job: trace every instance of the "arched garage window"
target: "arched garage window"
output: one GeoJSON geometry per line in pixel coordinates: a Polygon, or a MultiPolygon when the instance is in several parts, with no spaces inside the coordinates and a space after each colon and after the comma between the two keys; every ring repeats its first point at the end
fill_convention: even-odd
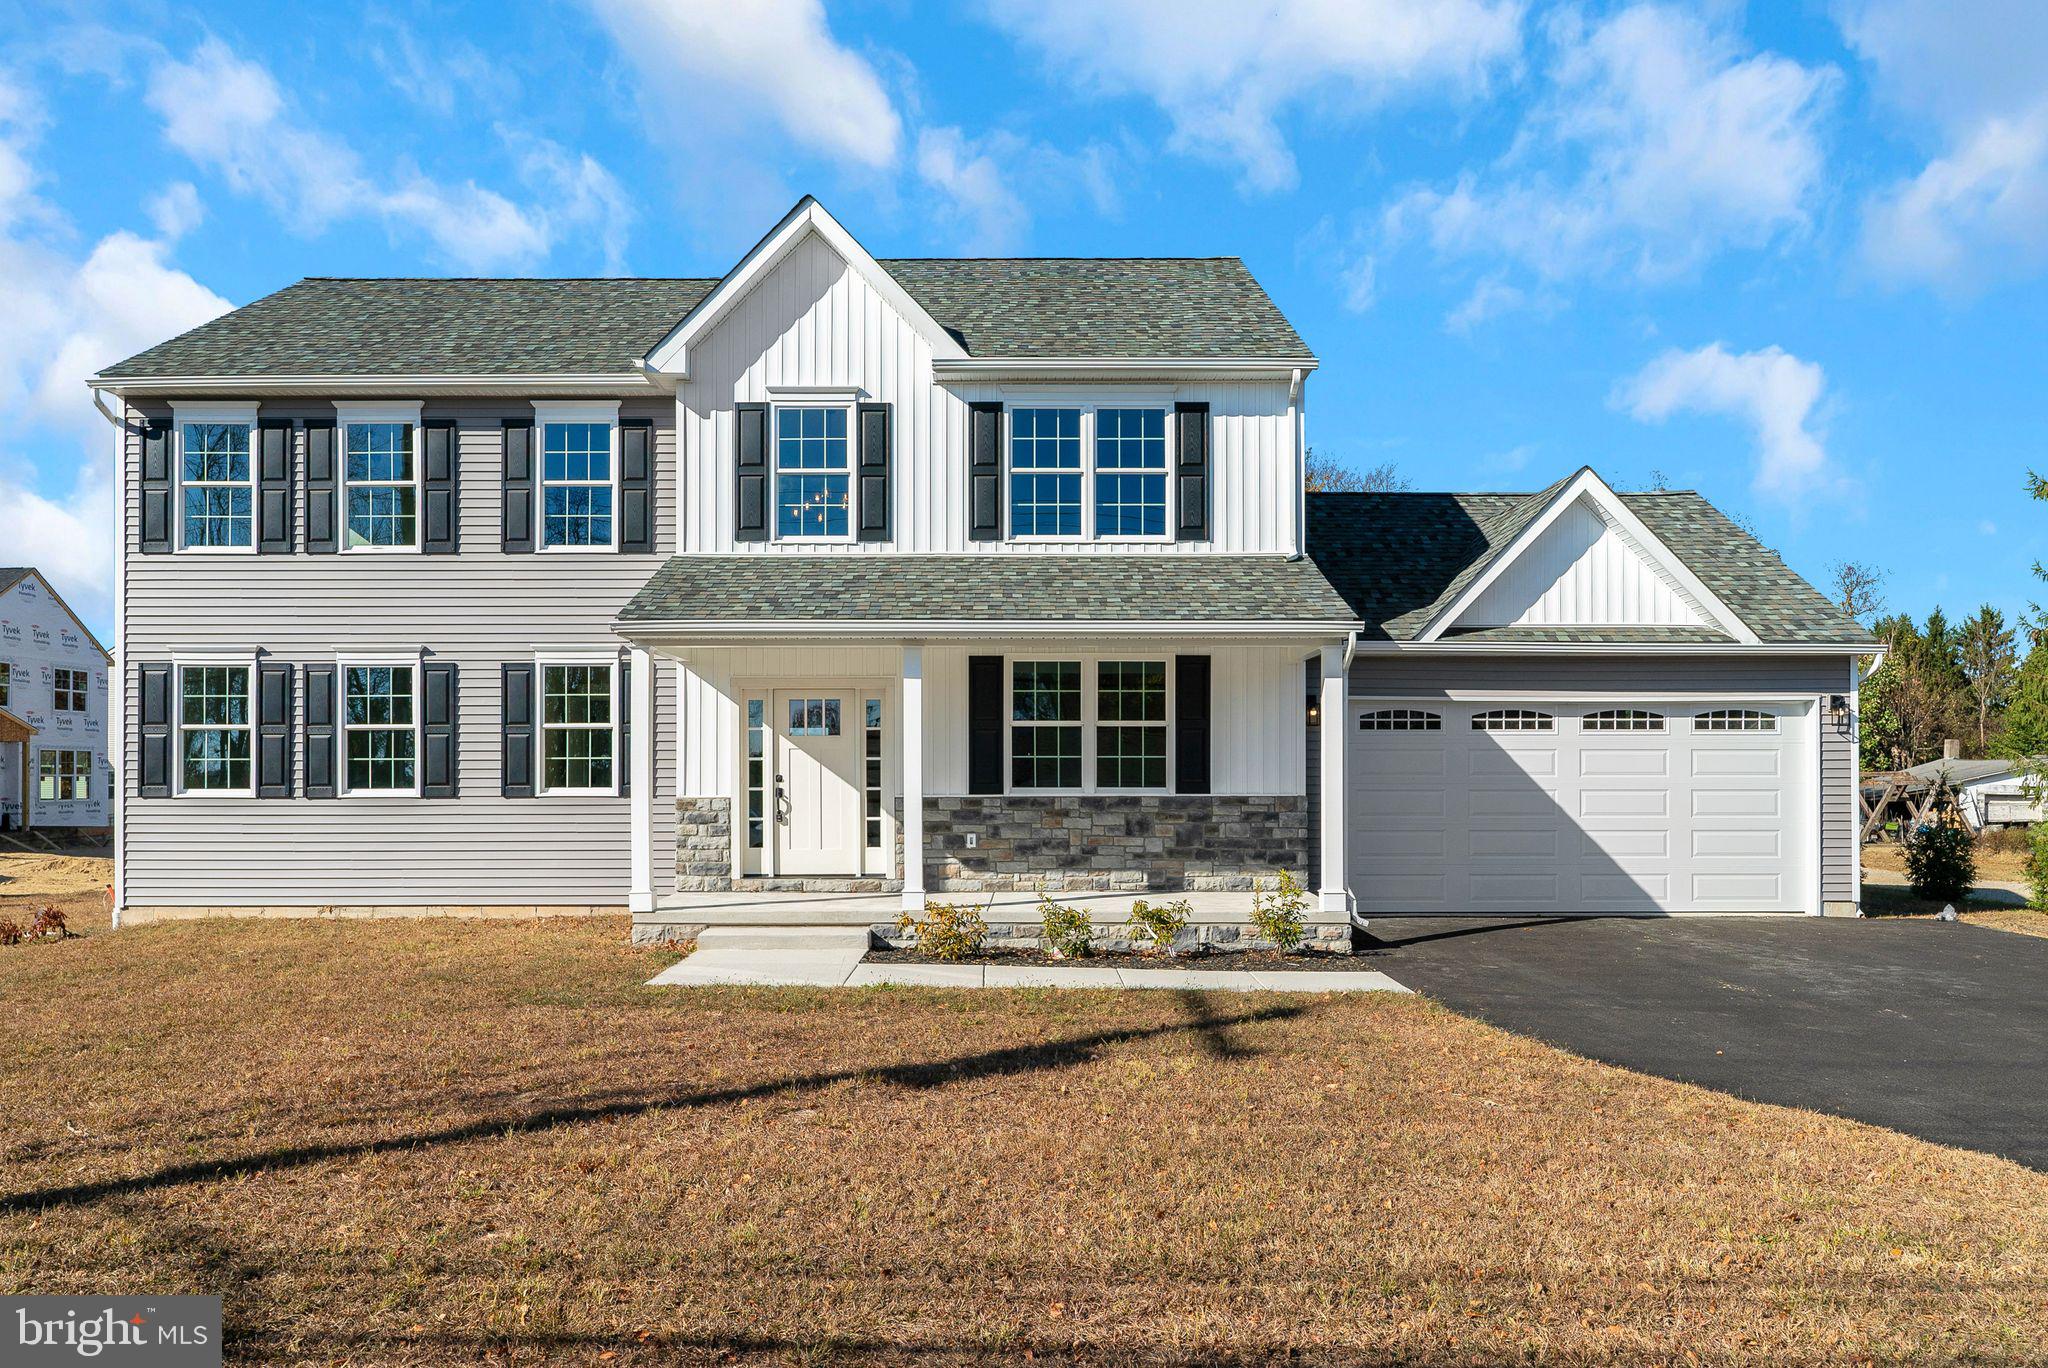
{"type": "Polygon", "coordinates": [[[1472,720],[1473,729],[1484,731],[1523,731],[1546,732],[1554,730],[1554,719],[1550,714],[1524,709],[1500,709],[1475,714],[1472,720]]]}
{"type": "Polygon", "coordinates": [[[1361,714],[1358,724],[1360,731],[1441,731],[1441,717],[1437,713],[1412,709],[1385,709],[1361,714]]]}
{"type": "Polygon", "coordinates": [[[1772,714],[1750,709],[1723,709],[1704,712],[1696,715],[1693,721],[1694,730],[1706,732],[1776,732],[1779,720],[1772,714]]]}
{"type": "Polygon", "coordinates": [[[1665,730],[1666,720],[1663,715],[1645,710],[1627,709],[1609,709],[1586,714],[1582,721],[1582,730],[1597,732],[1660,732],[1665,730]]]}

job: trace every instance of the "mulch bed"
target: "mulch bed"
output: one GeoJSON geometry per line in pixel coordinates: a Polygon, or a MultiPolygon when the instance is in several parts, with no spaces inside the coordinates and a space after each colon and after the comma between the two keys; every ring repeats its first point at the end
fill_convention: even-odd
{"type": "Polygon", "coordinates": [[[1040,949],[992,948],[965,960],[944,961],[911,949],[881,948],[868,951],[866,961],[881,964],[906,965],[942,964],[1087,967],[1217,971],[1378,971],[1373,955],[1343,954],[1307,949],[1285,954],[1268,950],[1253,951],[1208,949],[1187,951],[1173,956],[1122,951],[1096,953],[1080,959],[1060,958],[1040,949]]]}

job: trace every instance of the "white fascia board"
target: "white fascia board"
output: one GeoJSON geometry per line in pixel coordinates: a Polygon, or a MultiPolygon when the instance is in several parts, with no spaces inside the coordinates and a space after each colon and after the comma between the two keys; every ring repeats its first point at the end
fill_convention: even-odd
{"type": "Polygon", "coordinates": [[[935,360],[964,357],[961,346],[814,197],[806,196],[650,351],[643,362],[651,370],[680,378],[688,375],[688,346],[711,330],[807,235],[818,235],[885,298],[896,311],[911,322],[932,348],[935,360]]]}
{"type": "Polygon", "coordinates": [[[1861,657],[1883,654],[1883,648],[1853,643],[1772,643],[1731,641],[1726,643],[1466,643],[1454,641],[1426,642],[1360,642],[1359,654],[1443,654],[1503,656],[1529,655],[1666,656],[1757,656],[1846,654],[1861,657]]]}
{"type": "Polygon", "coordinates": [[[1289,380],[1318,366],[1313,359],[1153,357],[1149,358],[1036,358],[964,357],[933,362],[935,380],[983,380],[1007,378],[1070,377],[1089,379],[1202,379],[1223,376],[1289,380]]]}
{"type": "Polygon", "coordinates": [[[805,620],[683,620],[612,622],[613,631],[629,640],[681,636],[710,636],[752,640],[767,637],[845,638],[850,637],[960,637],[972,639],[1011,635],[1048,636],[1168,636],[1190,638],[1213,636],[1250,637],[1300,637],[1322,641],[1357,631],[1358,622],[1342,620],[1286,620],[1230,622],[1177,622],[1150,620],[1095,622],[1028,620],[993,622],[982,620],[876,620],[848,622],[805,620]]]}
{"type": "Polygon", "coordinates": [[[96,376],[87,381],[89,388],[127,399],[164,395],[195,396],[207,394],[329,397],[350,394],[398,397],[515,393],[582,394],[652,393],[672,391],[673,385],[643,371],[613,373],[541,373],[506,375],[416,374],[392,375],[187,376],[108,379],[96,376]]]}
{"type": "Polygon", "coordinates": [[[1715,619],[1715,623],[1744,645],[1761,645],[1760,637],[1715,595],[1621,500],[1590,466],[1583,467],[1492,563],[1428,624],[1416,640],[1435,643],[1532,544],[1579,498],[1588,497],[1621,527],[1715,619]]]}
{"type": "Polygon", "coordinates": [[[258,417],[259,404],[253,400],[217,401],[188,401],[178,400],[171,403],[174,422],[181,423],[233,423],[256,424],[258,417]]]}
{"type": "Polygon", "coordinates": [[[554,422],[561,423],[600,421],[616,423],[620,401],[613,399],[561,400],[557,399],[532,399],[536,422],[554,422]]]}

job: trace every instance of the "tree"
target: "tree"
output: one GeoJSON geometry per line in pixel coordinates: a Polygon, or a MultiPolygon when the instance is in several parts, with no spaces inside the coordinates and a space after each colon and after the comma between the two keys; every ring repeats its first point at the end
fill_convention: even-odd
{"type": "Polygon", "coordinates": [[[1996,748],[1997,752],[2004,757],[2031,764],[2041,757],[2048,757],[2048,635],[2036,634],[2030,650],[2016,671],[1996,748]]]}
{"type": "Polygon", "coordinates": [[[1988,748],[1989,720],[1993,710],[2003,706],[2013,683],[2018,661],[2014,631],[2007,627],[2002,613],[1987,603],[1981,607],[1978,614],[1966,622],[1958,634],[1960,667],[1975,703],[1980,754],[1988,748]]]}
{"type": "Polygon", "coordinates": [[[1402,492],[1412,489],[1412,484],[1399,474],[1397,467],[1390,461],[1362,471],[1341,463],[1337,459],[1320,454],[1311,446],[1306,452],[1304,471],[1304,488],[1310,492],[1402,492]]]}
{"type": "Polygon", "coordinates": [[[1881,589],[1886,572],[1860,562],[1836,562],[1832,569],[1836,604],[1849,616],[1867,627],[1871,626],[1885,606],[1881,589]]]}

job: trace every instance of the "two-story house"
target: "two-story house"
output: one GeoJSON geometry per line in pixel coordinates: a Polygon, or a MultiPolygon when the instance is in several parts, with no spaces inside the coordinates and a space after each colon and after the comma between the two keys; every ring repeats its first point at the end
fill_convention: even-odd
{"type": "Polygon", "coordinates": [[[1305,389],[1316,358],[1237,259],[876,260],[814,200],[803,200],[721,279],[306,280],[110,368],[95,380],[119,422],[122,778],[117,901],[125,909],[629,907],[643,937],[715,923],[867,923],[955,892],[1028,908],[1041,885],[1119,918],[1132,892],[1187,893],[1201,925],[1241,925],[1253,882],[1289,868],[1314,888],[1318,935],[1334,944],[1365,910],[1851,910],[1856,657],[1870,639],[1696,495],[1617,495],[1587,469],[1531,496],[1304,495],[1305,389]]]}
{"type": "Polygon", "coordinates": [[[107,710],[111,659],[106,650],[43,575],[33,567],[0,567],[0,829],[49,828],[80,832],[105,830],[110,822],[107,710]]]}

